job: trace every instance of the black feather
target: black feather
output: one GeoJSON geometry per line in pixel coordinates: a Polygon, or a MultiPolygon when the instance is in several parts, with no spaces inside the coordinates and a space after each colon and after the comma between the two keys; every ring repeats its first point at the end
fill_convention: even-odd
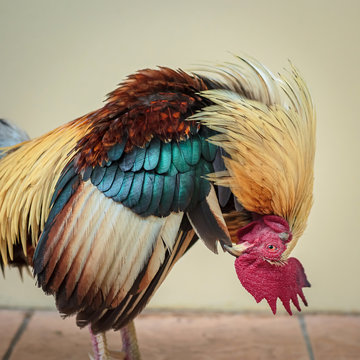
{"type": "MultiPolygon", "coordinates": [[[[218,195],[219,203],[221,207],[225,207],[229,200],[232,193],[231,192],[230,188],[221,186],[217,187],[218,191],[218,195]]],[[[223,158],[223,153],[221,148],[218,148],[215,158],[213,162],[214,171],[216,172],[220,172],[226,170],[225,165],[223,158]]]]}
{"type": "Polygon", "coordinates": [[[223,244],[231,245],[231,242],[228,236],[219,224],[217,219],[214,215],[209,206],[205,198],[204,200],[199,203],[192,209],[187,212],[189,219],[196,231],[198,235],[205,243],[207,247],[215,253],[217,253],[217,241],[219,241],[223,244]]]}

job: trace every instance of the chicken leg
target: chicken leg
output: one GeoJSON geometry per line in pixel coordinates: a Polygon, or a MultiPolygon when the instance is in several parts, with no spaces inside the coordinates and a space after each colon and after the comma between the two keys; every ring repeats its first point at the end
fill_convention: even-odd
{"type": "Polygon", "coordinates": [[[108,360],[110,359],[110,355],[107,346],[106,334],[104,333],[94,334],[91,328],[91,325],[89,325],[89,331],[91,336],[91,340],[93,348],[94,357],[90,355],[90,359],[93,360],[108,360]]]}
{"type": "Polygon", "coordinates": [[[113,359],[128,360],[141,360],[140,352],[138,346],[135,328],[133,320],[124,327],[120,329],[120,333],[122,338],[123,350],[121,351],[113,351],[108,349],[107,344],[106,335],[105,333],[95,334],[92,331],[91,326],[89,326],[94,355],[96,357],[89,357],[93,360],[109,360],[113,359]]]}

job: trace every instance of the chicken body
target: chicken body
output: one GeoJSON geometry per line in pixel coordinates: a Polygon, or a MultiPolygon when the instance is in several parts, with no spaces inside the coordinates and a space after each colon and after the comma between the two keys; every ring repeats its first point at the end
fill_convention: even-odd
{"type": "Polygon", "coordinates": [[[143,70],[131,76],[109,95],[107,103],[101,108],[34,140],[28,141],[11,148],[0,162],[0,248],[3,265],[17,260],[15,255],[21,251],[29,265],[33,266],[38,283],[47,294],[54,294],[59,311],[66,315],[76,314],[77,324],[81,327],[89,324],[94,333],[123,328],[142,310],[178,259],[200,238],[210,250],[216,252],[218,242],[231,253],[238,256],[250,251],[237,237],[237,232],[257,217],[272,214],[281,217],[288,224],[292,239],[286,243],[278,261],[284,262],[304,229],[312,200],[314,123],[310,99],[307,90],[295,70],[293,88],[283,79],[276,79],[257,62],[239,59],[239,64],[211,70],[221,75],[215,80],[211,77],[163,68],[156,70],[143,70]]]}

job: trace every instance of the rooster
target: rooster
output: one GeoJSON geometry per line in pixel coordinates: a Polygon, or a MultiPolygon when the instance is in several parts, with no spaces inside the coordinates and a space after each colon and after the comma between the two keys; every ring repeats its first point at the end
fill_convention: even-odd
{"type": "Polygon", "coordinates": [[[220,66],[193,73],[161,67],[154,70],[147,69],[130,76],[111,93],[103,107],[37,138],[3,149],[5,155],[0,162],[0,241],[1,265],[32,265],[39,286],[48,294],[54,295],[59,312],[66,316],[75,314],[78,327],[89,326],[96,359],[109,359],[104,332],[110,329],[121,331],[126,359],[136,359],[140,357],[132,321],[145,306],[179,258],[200,238],[210,250],[216,253],[218,245],[235,257],[235,269],[241,283],[257,302],[266,299],[275,314],[278,297],[291,315],[290,299],[300,312],[298,296],[306,303],[302,288],[310,286],[301,263],[289,255],[305,228],[312,202],[315,120],[311,99],[305,84],[293,66],[290,75],[276,77],[255,60],[237,58],[237,63],[220,66]]]}

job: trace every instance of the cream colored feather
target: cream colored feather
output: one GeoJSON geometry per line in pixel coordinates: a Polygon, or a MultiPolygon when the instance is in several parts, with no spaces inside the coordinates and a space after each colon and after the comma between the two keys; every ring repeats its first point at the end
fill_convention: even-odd
{"type": "Polygon", "coordinates": [[[166,251],[172,253],[183,216],[182,212],[174,213],[162,218],[154,216],[143,218],[121,204],[115,202],[100,192],[92,183],[88,181],[81,184],[73,196],[72,201],[66,205],[54,223],[49,233],[48,246],[43,256],[46,269],[46,281],[49,281],[49,288],[56,293],[61,285],[65,285],[67,300],[71,297],[75,288],[77,293],[77,300],[80,304],[85,297],[88,304],[95,300],[100,293],[108,307],[116,307],[126,296],[143,269],[147,268],[147,279],[142,284],[142,288],[146,288],[153,279],[164,260],[166,251]],[[154,259],[150,261],[152,255],[154,259]]]}
{"type": "Polygon", "coordinates": [[[214,144],[223,147],[231,158],[224,158],[227,171],[208,176],[217,184],[230,187],[240,203],[249,211],[261,214],[277,214],[288,221],[293,233],[293,239],[283,257],[287,257],[305,228],[312,203],[314,153],[315,149],[315,128],[316,122],[312,103],[307,87],[297,71],[292,65],[291,74],[274,76],[257,62],[240,59],[241,66],[233,65],[225,71],[227,78],[229,71],[234,75],[227,90],[207,90],[201,94],[215,104],[190,117],[220,133],[209,140],[214,144]]]}
{"type": "Polygon", "coordinates": [[[3,261],[6,265],[8,261],[8,255],[13,258],[13,245],[21,239],[22,246],[25,256],[27,253],[27,240],[30,236],[33,247],[37,243],[39,235],[43,228],[49,212],[51,198],[53,194],[53,190],[62,170],[69,160],[69,154],[88,129],[87,121],[76,120],[40,137],[6,149],[10,153],[0,160],[0,205],[0,250],[3,261]]]}

